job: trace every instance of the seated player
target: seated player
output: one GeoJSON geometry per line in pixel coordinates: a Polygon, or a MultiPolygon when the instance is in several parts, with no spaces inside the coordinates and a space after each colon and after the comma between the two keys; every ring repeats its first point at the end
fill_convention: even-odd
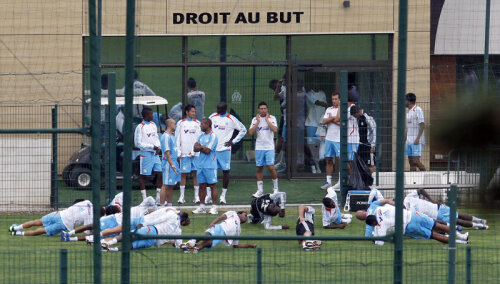
{"type": "Polygon", "coordinates": [[[264,228],[267,230],[272,230],[289,229],[289,225],[275,226],[271,225],[271,218],[279,214],[282,219],[285,215],[286,193],[284,192],[278,192],[273,194],[265,194],[257,198],[254,198],[251,203],[251,214],[248,216],[252,224],[264,223],[264,228]]]}
{"type": "MultiPolygon", "coordinates": [[[[403,221],[404,235],[417,239],[434,239],[444,243],[448,243],[449,239],[446,233],[449,233],[449,227],[445,225],[437,223],[429,217],[421,213],[404,209],[403,212],[403,221]],[[446,234],[442,234],[443,231],[446,234]]],[[[366,216],[366,224],[374,227],[373,236],[385,236],[389,232],[393,232],[395,228],[395,206],[388,204],[376,208],[374,214],[366,216]]],[[[469,233],[462,234],[456,231],[457,238],[456,243],[463,244],[467,244],[469,233]]],[[[375,245],[383,245],[384,241],[375,241],[375,245]]],[[[383,203],[391,201],[392,200],[385,199],[383,203]]]]}
{"type": "MultiPolygon", "coordinates": [[[[14,224],[9,227],[9,232],[15,236],[32,236],[44,234],[50,236],[58,234],[62,231],[67,230],[72,230],[77,226],[84,224],[88,224],[92,223],[93,217],[93,206],[91,202],[87,200],[76,200],[72,206],[64,210],[50,213],[44,216],[40,219],[31,220],[20,225],[14,224]],[[22,230],[36,226],[42,226],[44,227],[33,230],[23,231],[22,230]]],[[[105,215],[105,208],[101,208],[101,216],[105,215]]]]}
{"type": "MultiPolygon", "coordinates": [[[[308,206],[300,205],[298,209],[299,211],[299,217],[297,221],[296,228],[296,234],[299,236],[314,236],[314,217],[315,211],[312,206],[308,206]]],[[[302,249],[307,251],[314,250],[319,250],[321,245],[321,240],[305,240],[303,241],[299,240],[299,242],[302,246],[302,249]]]]}
{"type": "MultiPolygon", "coordinates": [[[[153,219],[145,221],[147,220],[145,218],[137,218],[130,221],[134,226],[138,228],[134,233],[141,235],[182,235],[182,230],[181,226],[188,226],[190,223],[189,215],[184,212],[178,212],[171,209],[167,210],[158,210],[162,216],[159,214],[153,219]],[[137,224],[140,220],[137,219],[141,219],[145,224],[137,224]]],[[[131,245],[132,249],[148,248],[154,246],[158,248],[167,243],[171,243],[176,248],[180,248],[182,243],[181,239],[174,240],[164,239],[142,239],[133,241],[131,245]]],[[[106,251],[120,251],[122,247],[110,247],[123,239],[121,234],[116,236],[107,238],[101,241],[102,248],[106,251]]]]}
{"type": "MultiPolygon", "coordinates": [[[[239,236],[241,233],[241,223],[245,223],[247,220],[247,213],[242,211],[238,212],[233,211],[229,211],[214,219],[210,224],[204,234],[204,235],[217,236],[239,236]]],[[[227,246],[231,246],[234,248],[256,248],[257,244],[239,244],[239,240],[234,240],[226,239],[228,240],[217,239],[215,240],[203,240],[200,242],[193,240],[181,245],[181,249],[183,249],[185,253],[196,253],[205,248],[210,249],[222,243],[227,246]]]]}
{"type": "Polygon", "coordinates": [[[326,196],[322,199],[323,228],[328,229],[345,229],[346,225],[351,223],[352,219],[352,214],[342,214],[338,205],[337,196],[335,191],[333,188],[329,188],[326,196]]]}
{"type": "MultiPolygon", "coordinates": [[[[430,217],[435,220],[444,222],[449,224],[450,220],[450,208],[447,206],[438,202],[434,201],[424,189],[418,189],[420,190],[415,190],[408,194],[404,200],[404,205],[406,209],[420,212],[430,217]],[[431,201],[424,200],[419,198],[419,193],[425,197],[431,201]]],[[[486,225],[486,220],[478,218],[474,216],[467,214],[456,212],[456,224],[465,227],[471,227],[477,229],[486,229],[490,228],[486,225]]]]}

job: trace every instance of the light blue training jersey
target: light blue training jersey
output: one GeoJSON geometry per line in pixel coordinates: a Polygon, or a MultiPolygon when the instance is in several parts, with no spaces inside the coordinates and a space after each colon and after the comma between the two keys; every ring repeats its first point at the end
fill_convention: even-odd
{"type": "Polygon", "coordinates": [[[208,148],[211,150],[209,154],[206,154],[200,151],[200,154],[198,162],[198,168],[202,169],[203,168],[213,169],[217,169],[217,165],[216,154],[215,152],[218,142],[217,136],[212,132],[208,134],[204,133],[198,138],[198,142],[199,144],[208,148]]]}

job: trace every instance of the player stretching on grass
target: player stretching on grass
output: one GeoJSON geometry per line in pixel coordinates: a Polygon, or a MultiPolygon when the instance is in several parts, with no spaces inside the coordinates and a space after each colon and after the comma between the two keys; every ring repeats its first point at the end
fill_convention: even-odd
{"type": "MultiPolygon", "coordinates": [[[[314,236],[314,217],[315,211],[312,206],[308,206],[300,205],[298,209],[299,211],[299,217],[297,220],[296,231],[296,235],[301,236],[314,236]]],[[[302,249],[307,251],[312,250],[319,250],[322,242],[319,240],[305,240],[303,241],[299,240],[298,242],[302,245],[302,249]]]]}
{"type": "Polygon", "coordinates": [[[289,229],[288,225],[275,226],[271,225],[271,218],[279,214],[281,218],[285,217],[286,193],[284,192],[278,192],[273,194],[266,194],[252,200],[251,205],[251,214],[248,216],[252,224],[264,223],[264,228],[267,230],[272,230],[289,229]]]}
{"type": "Polygon", "coordinates": [[[338,205],[337,195],[333,187],[328,188],[328,193],[322,201],[322,213],[323,217],[322,221],[324,229],[344,229],[347,225],[351,223],[352,219],[352,214],[342,214],[338,205]]]}

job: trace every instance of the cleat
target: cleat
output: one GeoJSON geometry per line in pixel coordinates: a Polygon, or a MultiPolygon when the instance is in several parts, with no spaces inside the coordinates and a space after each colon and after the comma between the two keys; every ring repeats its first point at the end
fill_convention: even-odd
{"type": "Polygon", "coordinates": [[[304,240],[302,249],[306,251],[310,251],[319,250],[321,246],[322,242],[319,240],[313,240],[311,241],[305,241],[304,240]]]}
{"type": "Polygon", "coordinates": [[[191,240],[191,241],[181,244],[179,248],[184,251],[183,252],[183,253],[188,254],[194,254],[198,253],[199,250],[194,246],[194,240],[191,240]]]}
{"type": "Polygon", "coordinates": [[[9,234],[13,236],[16,236],[16,231],[10,231],[9,234]]]}
{"type": "Polygon", "coordinates": [[[109,252],[108,251],[110,250],[110,246],[105,240],[101,240],[101,251],[109,252]]]}
{"type": "Polygon", "coordinates": [[[88,245],[92,245],[94,242],[93,235],[89,235],[91,236],[87,236],[86,235],[85,240],[87,244],[88,245]]]}
{"type": "Polygon", "coordinates": [[[202,214],[206,213],[206,209],[204,208],[199,207],[197,208],[196,209],[192,211],[192,213],[197,214],[202,214]]]}
{"type": "Polygon", "coordinates": [[[69,238],[67,238],[64,231],[62,231],[60,235],[60,238],[61,242],[65,242],[69,241],[69,238]]]}
{"type": "Polygon", "coordinates": [[[225,196],[221,196],[219,202],[221,204],[227,204],[225,196]]]}
{"type": "Polygon", "coordinates": [[[340,192],[340,184],[338,181],[336,184],[332,186],[333,190],[338,192],[339,190],[340,192]]]}
{"type": "Polygon", "coordinates": [[[179,197],[178,204],[182,204],[186,203],[185,199],[183,197],[182,199],[180,198],[179,197]]]}
{"type": "Polygon", "coordinates": [[[259,190],[256,191],[258,192],[255,192],[252,196],[256,198],[257,198],[263,195],[263,191],[259,190]]]}
{"type": "Polygon", "coordinates": [[[209,214],[216,215],[218,214],[218,210],[216,206],[212,206],[209,212],[209,214]]]}
{"type": "Polygon", "coordinates": [[[482,219],[481,222],[482,224],[486,225],[487,221],[486,219],[482,219]]]}
{"type": "Polygon", "coordinates": [[[331,183],[325,182],[323,186],[319,187],[321,188],[319,189],[326,190],[333,185],[329,184],[331,183]]]}
{"type": "Polygon", "coordinates": [[[10,232],[14,232],[17,230],[13,229],[17,226],[19,225],[17,224],[13,224],[9,227],[8,231],[10,232]]]}

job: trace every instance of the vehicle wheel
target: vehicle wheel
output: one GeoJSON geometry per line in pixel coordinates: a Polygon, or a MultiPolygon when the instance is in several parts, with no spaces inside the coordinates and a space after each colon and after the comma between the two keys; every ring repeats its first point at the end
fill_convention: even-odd
{"type": "Polygon", "coordinates": [[[73,186],[78,189],[90,189],[91,187],[91,170],[87,168],[77,167],[71,172],[71,181],[73,186]]]}
{"type": "Polygon", "coordinates": [[[71,180],[70,178],[72,166],[71,164],[65,167],[62,172],[62,177],[64,182],[67,186],[71,186],[71,180]]]}

